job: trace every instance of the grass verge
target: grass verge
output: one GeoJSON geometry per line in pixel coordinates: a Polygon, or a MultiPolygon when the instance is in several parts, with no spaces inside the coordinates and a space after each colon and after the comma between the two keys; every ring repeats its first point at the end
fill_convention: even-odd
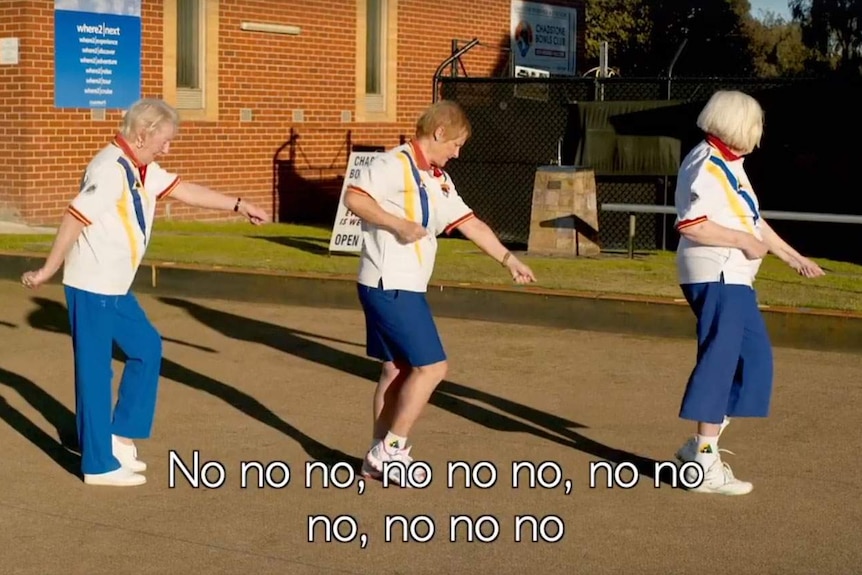
{"type": "MultiPolygon", "coordinates": [[[[256,227],[243,223],[162,222],[158,223],[145,261],[213,265],[225,267],[342,276],[356,274],[358,259],[354,254],[330,254],[328,250],[330,230],[307,226],[278,224],[256,227]]],[[[598,258],[561,258],[522,256],[537,275],[539,288],[669,298],[682,297],[676,282],[674,254],[669,252],[638,253],[633,261],[621,255],[605,254],[598,258]]],[[[776,257],[769,256],[764,262],[756,284],[761,302],[766,305],[862,312],[862,266],[822,259],[816,260],[828,272],[825,277],[810,281],[797,275],[776,257]]],[[[505,271],[467,240],[441,238],[433,280],[478,285],[512,285],[505,271]]],[[[47,253],[53,240],[53,235],[28,235],[0,234],[0,251],[11,253],[47,253]]]]}

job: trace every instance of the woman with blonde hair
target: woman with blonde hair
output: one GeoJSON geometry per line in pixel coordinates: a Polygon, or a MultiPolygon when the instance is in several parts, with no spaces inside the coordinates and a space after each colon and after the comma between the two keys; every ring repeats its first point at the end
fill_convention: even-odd
{"type": "Polygon", "coordinates": [[[718,438],[732,417],[766,417],[769,413],[773,376],[772,348],[753,285],[763,259],[769,251],[804,276],[812,279],[825,273],[817,264],[799,254],[778,235],[762,217],[758,200],[743,167],[743,158],[760,145],[765,116],[760,105],[753,97],[738,91],[718,91],[710,99],[696,120],[706,137],[687,154],[680,167],[675,195],[677,217],[676,228],[681,235],[677,253],[678,276],[682,291],[697,319],[697,362],[689,378],[681,404],[680,417],[697,423],[696,435],[688,440],[675,456],[682,462],[696,462],[703,469],[703,481],[692,491],[730,495],[747,494],[753,489],[752,484],[736,478],[719,453],[718,438]]]}
{"type": "Polygon", "coordinates": [[[470,123],[462,108],[455,102],[443,100],[428,107],[417,120],[414,138],[378,158],[349,189],[344,201],[347,207],[362,220],[363,240],[357,289],[366,320],[367,354],[382,363],[381,373],[373,399],[373,439],[362,464],[362,474],[368,477],[383,478],[384,471],[394,482],[404,482],[397,465],[385,472],[386,464],[393,462],[409,465],[413,460],[407,438],[436,387],[444,378],[448,368],[447,356],[426,299],[427,286],[433,272],[437,249],[437,236],[457,230],[507,270],[514,282],[524,284],[536,281],[533,272],[504,246],[490,227],[478,218],[460,196],[444,167],[451,160],[457,158],[471,133],[470,123]]]}
{"type": "Polygon", "coordinates": [[[96,154],[85,170],[78,194],[71,202],[61,222],[48,258],[40,269],[22,274],[22,284],[33,289],[45,283],[63,266],[63,281],[70,322],[75,367],[76,417],[84,483],[92,485],[131,486],[145,483],[146,464],[138,459],[134,440],[148,438],[153,424],[162,353],[162,341],[130,289],[151,237],[157,202],[169,198],[197,207],[236,212],[258,225],[269,219],[264,211],[239,198],[226,196],[200,185],[184,181],[164,169],[154,160],[168,153],[179,123],[177,112],[160,99],[142,99],[131,106],[124,117],[120,133],[96,154]],[[127,357],[115,407],[112,403],[112,343],[116,343],[127,357]]]}

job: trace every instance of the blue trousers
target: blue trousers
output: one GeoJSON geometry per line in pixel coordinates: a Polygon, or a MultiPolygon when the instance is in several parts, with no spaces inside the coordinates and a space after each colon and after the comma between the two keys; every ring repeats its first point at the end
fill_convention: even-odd
{"type": "Polygon", "coordinates": [[[683,292],[697,319],[697,363],[689,378],[680,408],[680,418],[701,422],[719,424],[725,417],[766,417],[769,412],[773,381],[773,364],[772,347],[762,315],[757,305],[756,293],[750,286],[729,284],[715,282],[681,285],[683,292]]]}
{"type": "Polygon", "coordinates": [[[381,284],[375,288],[357,284],[358,294],[366,318],[366,348],[368,356],[384,361],[393,361],[400,360],[406,362],[412,367],[420,367],[437,363],[446,360],[446,355],[426,298],[425,293],[400,290],[384,289],[381,284]]]}
{"type": "Polygon", "coordinates": [[[77,429],[82,458],[82,473],[87,474],[105,473],[121,468],[112,451],[112,434],[132,439],[148,438],[151,433],[154,417],[162,354],[162,340],[133,295],[111,296],[93,293],[66,286],[65,293],[68,309],[74,353],[77,429]],[[127,358],[119,386],[117,401],[113,407],[112,376],[113,343],[117,343],[127,358]]]}

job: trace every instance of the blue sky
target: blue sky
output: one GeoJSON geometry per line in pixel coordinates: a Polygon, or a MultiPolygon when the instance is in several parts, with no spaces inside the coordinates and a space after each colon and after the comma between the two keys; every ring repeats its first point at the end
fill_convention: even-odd
{"type": "Polygon", "coordinates": [[[751,7],[751,12],[754,17],[760,17],[760,11],[771,11],[776,13],[786,20],[790,20],[790,11],[788,5],[788,0],[749,0],[751,7]]]}

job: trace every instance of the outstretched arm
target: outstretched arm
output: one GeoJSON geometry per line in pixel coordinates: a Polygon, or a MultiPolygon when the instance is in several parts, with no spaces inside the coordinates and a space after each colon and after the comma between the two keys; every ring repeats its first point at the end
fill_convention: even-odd
{"type": "Polygon", "coordinates": [[[484,252],[507,268],[517,283],[526,283],[535,282],[536,278],[530,268],[524,264],[508,251],[488,225],[476,217],[472,217],[458,226],[458,230],[484,252]]]}
{"type": "Polygon", "coordinates": [[[181,181],[174,190],[170,193],[169,197],[186,204],[200,208],[227,211],[233,211],[236,206],[236,211],[246,217],[253,224],[258,225],[266,222],[270,219],[263,210],[252,204],[238,198],[225,195],[198,184],[181,181]]]}
{"type": "Polygon", "coordinates": [[[764,242],[772,253],[789,265],[801,275],[809,278],[818,277],[826,274],[817,264],[800,254],[778,235],[765,220],[761,220],[761,232],[764,242]]]}

